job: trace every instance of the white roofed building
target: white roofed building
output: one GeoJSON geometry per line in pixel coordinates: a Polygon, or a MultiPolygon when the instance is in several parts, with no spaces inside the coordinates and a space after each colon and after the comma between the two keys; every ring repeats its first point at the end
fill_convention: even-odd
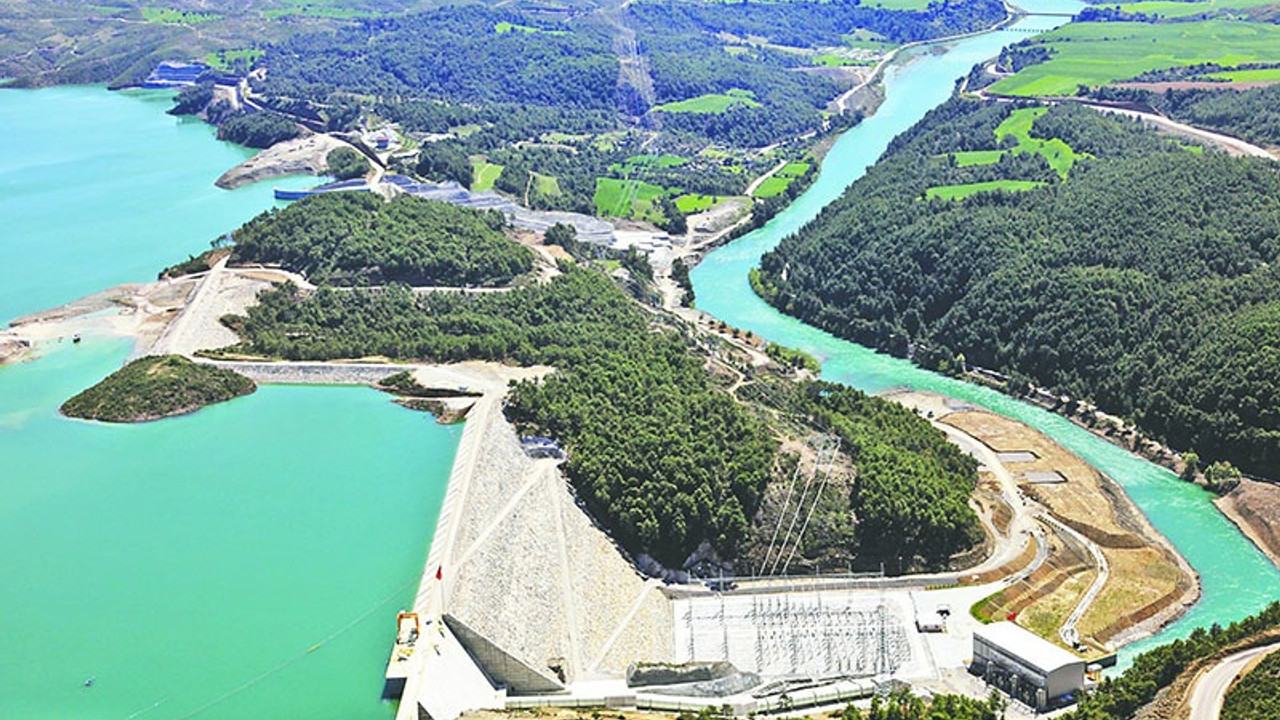
{"type": "Polygon", "coordinates": [[[1076,700],[1085,687],[1086,661],[1070,652],[1011,622],[1000,622],[974,629],[973,660],[971,671],[1017,699],[1039,710],[1068,704],[1076,700]]]}

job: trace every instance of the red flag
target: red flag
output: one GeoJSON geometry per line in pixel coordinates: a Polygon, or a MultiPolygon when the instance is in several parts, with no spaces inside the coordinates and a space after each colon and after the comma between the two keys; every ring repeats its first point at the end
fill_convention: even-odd
{"type": "Polygon", "coordinates": [[[435,575],[436,580],[442,580],[442,566],[439,566],[435,575]]]}

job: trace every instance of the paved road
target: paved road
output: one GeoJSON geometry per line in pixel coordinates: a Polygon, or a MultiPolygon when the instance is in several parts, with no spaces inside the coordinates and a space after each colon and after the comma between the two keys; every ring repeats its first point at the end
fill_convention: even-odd
{"type": "Polygon", "coordinates": [[[1239,652],[1227,657],[1216,666],[1200,677],[1194,686],[1191,698],[1191,720],[1219,720],[1226,692],[1236,678],[1253,659],[1280,649],[1280,642],[1239,652]]]}

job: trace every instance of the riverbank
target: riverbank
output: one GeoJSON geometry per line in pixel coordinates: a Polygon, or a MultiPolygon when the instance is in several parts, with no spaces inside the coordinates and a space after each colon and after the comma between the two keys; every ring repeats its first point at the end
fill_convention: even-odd
{"type": "Polygon", "coordinates": [[[1280,485],[1243,478],[1233,491],[1214,500],[1215,506],[1256,546],[1265,554],[1276,567],[1280,569],[1280,485]]]}
{"type": "MultiPolygon", "coordinates": [[[[1048,639],[1070,645],[1083,643],[1100,654],[1154,633],[1183,615],[1201,594],[1199,576],[1170,542],[1148,522],[1131,498],[1117,483],[1042,433],[1022,423],[936,393],[900,392],[885,396],[918,411],[951,436],[958,432],[981,447],[965,448],[983,464],[982,473],[991,474],[1004,486],[1004,505],[1014,505],[1014,522],[1018,519],[1017,504],[1030,503],[1032,515],[1046,514],[1069,527],[1070,533],[1050,522],[1045,529],[1055,550],[1044,569],[1031,574],[987,601],[988,609],[1003,615],[1016,613],[1023,624],[1048,639]],[[1059,637],[1060,633],[1078,639],[1069,643],[1059,637]]],[[[996,526],[1010,522],[1002,513],[991,513],[996,526]]]]}

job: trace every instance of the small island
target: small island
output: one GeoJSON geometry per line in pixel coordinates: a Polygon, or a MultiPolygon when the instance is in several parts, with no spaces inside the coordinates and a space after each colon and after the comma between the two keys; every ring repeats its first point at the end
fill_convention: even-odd
{"type": "Polygon", "coordinates": [[[252,380],[231,370],[198,364],[184,357],[174,355],[147,356],[133,361],[63,404],[60,412],[69,417],[121,423],[145,422],[193,412],[202,407],[252,393],[257,389],[252,380]]]}

